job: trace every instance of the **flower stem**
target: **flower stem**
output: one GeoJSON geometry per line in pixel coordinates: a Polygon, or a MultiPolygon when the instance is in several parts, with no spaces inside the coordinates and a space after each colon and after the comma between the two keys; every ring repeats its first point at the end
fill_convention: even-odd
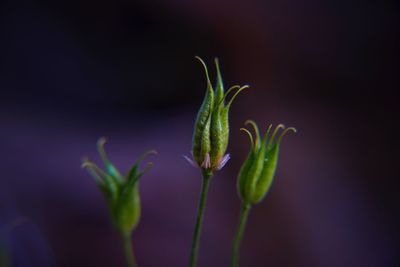
{"type": "Polygon", "coordinates": [[[232,267],[238,267],[239,263],[239,253],[241,241],[243,236],[247,220],[250,210],[251,206],[249,204],[243,203],[242,202],[241,209],[239,220],[239,224],[237,229],[232,251],[232,267]]]}
{"type": "Polygon", "coordinates": [[[137,267],[137,265],[133,251],[130,235],[123,235],[122,237],[123,247],[127,265],[127,267],[137,267]]]}
{"type": "Polygon", "coordinates": [[[207,196],[209,185],[210,178],[212,177],[212,172],[208,171],[203,171],[202,176],[203,174],[202,187],[199,202],[196,221],[195,228],[193,236],[191,252],[190,261],[189,267],[195,267],[197,263],[198,252],[199,248],[200,240],[200,236],[204,212],[207,196]]]}

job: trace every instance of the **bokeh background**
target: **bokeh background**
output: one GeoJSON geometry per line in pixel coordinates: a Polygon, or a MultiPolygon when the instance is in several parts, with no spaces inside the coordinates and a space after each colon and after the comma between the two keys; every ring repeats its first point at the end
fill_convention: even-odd
{"type": "Polygon", "coordinates": [[[239,213],[239,202],[236,191],[236,175],[249,147],[247,137],[238,131],[245,119],[252,118],[262,125],[283,123],[297,128],[299,133],[285,137],[282,147],[280,163],[272,190],[263,203],[255,206],[250,217],[241,252],[241,266],[322,266],[326,267],[347,266],[399,266],[398,231],[399,196],[397,134],[396,130],[399,81],[399,4],[394,1],[297,1],[293,0],[273,1],[195,1],[173,0],[145,1],[124,0],[10,1],[0,3],[0,257],[11,266],[125,266],[118,237],[111,227],[105,204],[94,183],[79,164],[84,155],[99,163],[95,148],[97,138],[108,136],[107,150],[112,160],[125,172],[145,149],[157,149],[160,155],[151,158],[156,167],[141,179],[142,213],[141,223],[132,237],[139,266],[187,266],[201,179],[198,172],[181,157],[190,153],[193,122],[205,90],[205,76],[194,55],[203,56],[213,73],[213,57],[219,57],[226,87],[236,84],[249,84],[251,88],[238,97],[231,110],[231,139],[229,149],[233,159],[212,180],[203,230],[199,266],[229,266],[230,249],[239,213]]]}

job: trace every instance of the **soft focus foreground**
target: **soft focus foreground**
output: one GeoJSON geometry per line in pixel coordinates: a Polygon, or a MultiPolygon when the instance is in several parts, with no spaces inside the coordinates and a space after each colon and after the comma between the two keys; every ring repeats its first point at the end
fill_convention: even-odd
{"type": "Polygon", "coordinates": [[[211,183],[202,237],[199,266],[229,266],[231,247],[240,205],[236,190],[236,178],[241,163],[247,155],[248,141],[238,130],[246,119],[252,118],[259,123],[296,125],[296,138],[287,138],[281,149],[281,156],[272,191],[250,216],[241,252],[242,266],[392,266],[396,265],[398,181],[394,179],[394,133],[391,128],[396,121],[394,89],[400,84],[395,72],[399,67],[398,37],[399,7],[390,1],[367,2],[362,5],[351,1],[320,2],[274,1],[249,1],[237,4],[221,0],[217,6],[211,1],[163,1],[149,3],[145,1],[44,1],[28,4],[12,2],[1,4],[0,119],[1,182],[0,191],[0,255],[9,255],[15,266],[124,266],[118,236],[113,232],[104,201],[93,182],[79,166],[82,154],[99,161],[93,145],[101,135],[112,140],[107,150],[113,161],[125,171],[143,151],[154,148],[160,153],[154,161],[156,167],[141,180],[142,217],[133,237],[138,266],[183,266],[187,264],[200,182],[198,172],[181,157],[190,150],[194,117],[201,102],[206,84],[194,56],[198,54],[210,62],[215,55],[219,57],[225,83],[249,83],[251,87],[231,109],[231,141],[227,151],[232,157],[222,172],[217,172],[211,183]]]}

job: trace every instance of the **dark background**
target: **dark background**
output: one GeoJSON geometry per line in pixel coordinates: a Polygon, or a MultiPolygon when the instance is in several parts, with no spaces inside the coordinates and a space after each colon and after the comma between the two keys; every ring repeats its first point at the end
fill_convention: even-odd
{"type": "Polygon", "coordinates": [[[281,149],[280,163],[272,190],[264,202],[254,207],[248,223],[241,253],[242,266],[398,266],[398,229],[399,197],[398,166],[397,97],[394,91],[399,89],[399,5],[394,1],[291,1],[186,1],[182,0],[138,1],[69,0],[65,1],[2,1],[0,9],[0,254],[8,255],[14,266],[125,266],[118,237],[111,227],[105,204],[94,183],[80,165],[81,158],[86,155],[99,163],[95,148],[96,140],[103,135],[109,138],[107,149],[112,160],[124,171],[146,149],[156,148],[160,154],[152,159],[156,166],[141,181],[142,219],[132,238],[139,266],[187,266],[201,178],[198,171],[185,162],[182,155],[190,153],[193,122],[205,90],[205,80],[202,68],[194,58],[196,54],[204,58],[213,74],[212,57],[219,56],[226,86],[249,83],[251,89],[239,96],[231,111],[231,136],[229,150],[233,158],[212,180],[200,252],[199,266],[229,266],[230,249],[239,211],[239,201],[236,191],[236,175],[249,147],[247,137],[238,132],[245,119],[252,118],[262,125],[283,123],[297,128],[299,133],[285,137],[281,149]]]}

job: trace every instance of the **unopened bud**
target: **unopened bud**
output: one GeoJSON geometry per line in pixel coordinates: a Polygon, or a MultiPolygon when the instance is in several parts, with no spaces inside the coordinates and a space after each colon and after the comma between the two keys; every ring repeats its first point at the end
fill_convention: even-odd
{"type": "Polygon", "coordinates": [[[232,103],[236,97],[240,92],[249,87],[246,85],[241,87],[237,85],[233,86],[226,92],[224,92],[223,82],[219,67],[218,59],[215,60],[217,75],[217,80],[215,88],[212,87],[209,77],[207,68],[204,62],[199,57],[195,57],[200,61],[204,68],[207,81],[206,93],[202,104],[198,112],[194,127],[194,131],[192,143],[192,150],[193,160],[185,157],[192,165],[200,167],[204,170],[211,171],[220,170],[226,163],[230,159],[230,155],[225,153],[227,149],[229,138],[229,110],[232,103]],[[226,97],[234,92],[234,94],[227,103],[225,103],[226,97]]]}
{"type": "Polygon", "coordinates": [[[150,162],[143,171],[139,171],[139,165],[146,156],[150,154],[156,154],[156,151],[151,151],[145,152],[133,166],[130,170],[127,176],[123,176],[109,160],[104,150],[105,138],[100,138],[97,144],[99,153],[103,162],[105,170],[103,170],[87,159],[83,159],[82,167],[88,170],[92,177],[103,194],[109,208],[113,224],[120,233],[125,236],[130,235],[132,231],[136,228],[140,218],[141,210],[139,188],[139,180],[147,170],[148,170],[154,165],[150,162]]]}
{"type": "Polygon", "coordinates": [[[238,191],[242,201],[248,204],[255,204],[260,202],[265,197],[271,186],[276,170],[278,162],[280,144],[283,136],[290,131],[296,132],[296,129],[292,127],[286,128],[281,124],[277,126],[270,137],[269,136],[272,126],[271,124],[262,139],[261,139],[258,127],[254,121],[249,120],[245,123],[252,125],[254,129],[255,141],[253,135],[250,131],[242,127],[241,130],[247,133],[250,139],[251,144],[251,148],[247,158],[242,166],[238,176],[238,191]],[[283,130],[276,139],[276,136],[281,128],[283,130]]]}

